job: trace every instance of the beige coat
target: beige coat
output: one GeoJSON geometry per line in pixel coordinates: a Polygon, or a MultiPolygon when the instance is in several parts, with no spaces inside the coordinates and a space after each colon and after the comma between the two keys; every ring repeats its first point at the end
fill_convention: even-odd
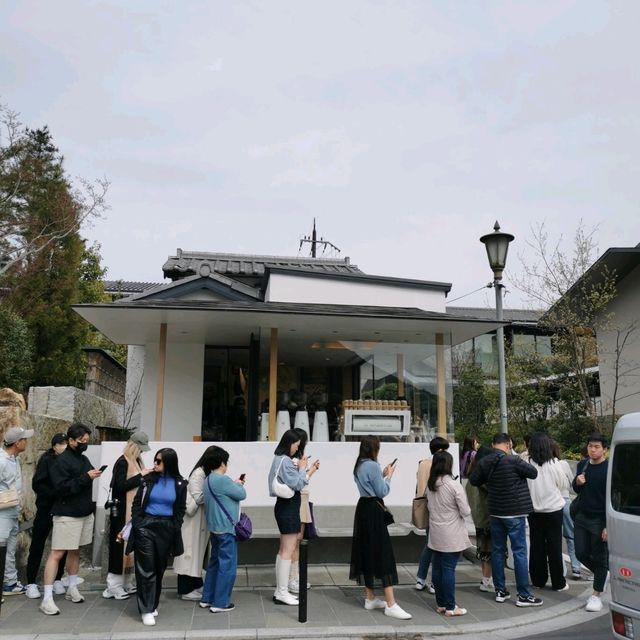
{"type": "Polygon", "coordinates": [[[432,459],[424,459],[419,462],[417,473],[416,493],[414,497],[420,497],[424,496],[427,487],[427,483],[429,476],[432,464],[432,459]]]}
{"type": "Polygon", "coordinates": [[[203,493],[205,476],[203,469],[200,467],[195,469],[189,478],[187,497],[187,509],[182,528],[182,535],[184,547],[184,553],[174,559],[173,569],[176,574],[198,577],[202,576],[203,559],[208,546],[209,534],[204,513],[204,497],[203,493]]]}
{"type": "Polygon", "coordinates": [[[471,546],[467,531],[465,519],[471,512],[464,489],[459,481],[455,480],[450,476],[442,476],[436,483],[436,492],[427,489],[427,497],[429,508],[429,536],[428,547],[436,551],[447,552],[457,552],[462,551],[471,546]]]}

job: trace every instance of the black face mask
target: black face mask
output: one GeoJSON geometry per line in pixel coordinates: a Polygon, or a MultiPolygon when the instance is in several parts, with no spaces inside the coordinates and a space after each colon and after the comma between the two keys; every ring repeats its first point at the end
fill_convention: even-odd
{"type": "Polygon", "coordinates": [[[88,444],[86,443],[77,443],[76,448],[76,450],[78,453],[82,453],[86,451],[88,447],[88,444]]]}

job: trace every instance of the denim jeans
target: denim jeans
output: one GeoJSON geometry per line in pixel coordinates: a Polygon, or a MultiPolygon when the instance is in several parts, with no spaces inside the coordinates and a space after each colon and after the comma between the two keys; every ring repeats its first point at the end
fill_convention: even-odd
{"type": "Polygon", "coordinates": [[[564,497],[565,503],[563,510],[563,536],[565,540],[572,569],[574,573],[580,573],[581,565],[577,558],[575,550],[574,531],[574,524],[570,514],[570,509],[571,499],[568,497],[564,497]]]}
{"type": "Polygon", "coordinates": [[[432,551],[432,578],[435,589],[436,602],[438,607],[444,607],[448,610],[454,610],[456,606],[455,591],[455,571],[460,556],[460,552],[448,552],[432,551]]]}
{"type": "Polygon", "coordinates": [[[7,540],[7,548],[5,564],[5,569],[3,583],[8,586],[15,584],[18,578],[15,561],[16,548],[17,544],[17,537],[19,530],[18,519],[17,515],[10,517],[0,516],[0,540],[7,540]]]}
{"type": "Polygon", "coordinates": [[[505,560],[506,542],[508,536],[512,550],[517,591],[518,595],[526,597],[530,595],[528,577],[528,567],[526,533],[526,517],[497,518],[491,515],[492,563],[492,573],[495,590],[505,591],[505,560]]]}
{"type": "Polygon", "coordinates": [[[429,568],[432,562],[433,551],[428,547],[429,533],[429,529],[427,529],[425,533],[425,544],[420,556],[418,569],[417,572],[417,578],[423,581],[426,581],[427,576],[429,568]]]}
{"type": "Polygon", "coordinates": [[[214,607],[225,608],[229,606],[232,590],[235,582],[237,570],[237,543],[234,534],[220,534],[210,533],[211,552],[203,587],[202,602],[207,603],[214,607]]]}

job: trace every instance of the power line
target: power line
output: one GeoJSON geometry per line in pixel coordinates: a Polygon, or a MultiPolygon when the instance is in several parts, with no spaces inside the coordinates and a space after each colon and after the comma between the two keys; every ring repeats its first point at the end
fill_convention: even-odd
{"type": "Polygon", "coordinates": [[[463,295],[451,300],[450,300],[446,302],[451,303],[462,299],[480,291],[481,291],[486,288],[493,288],[494,285],[492,281],[486,285],[466,294],[463,295]]]}

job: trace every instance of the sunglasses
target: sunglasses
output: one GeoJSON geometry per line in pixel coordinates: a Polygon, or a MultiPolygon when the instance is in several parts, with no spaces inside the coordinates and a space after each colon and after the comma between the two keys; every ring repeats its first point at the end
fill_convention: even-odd
{"type": "Polygon", "coordinates": [[[158,465],[163,463],[162,459],[154,459],[154,464],[158,465]]]}

